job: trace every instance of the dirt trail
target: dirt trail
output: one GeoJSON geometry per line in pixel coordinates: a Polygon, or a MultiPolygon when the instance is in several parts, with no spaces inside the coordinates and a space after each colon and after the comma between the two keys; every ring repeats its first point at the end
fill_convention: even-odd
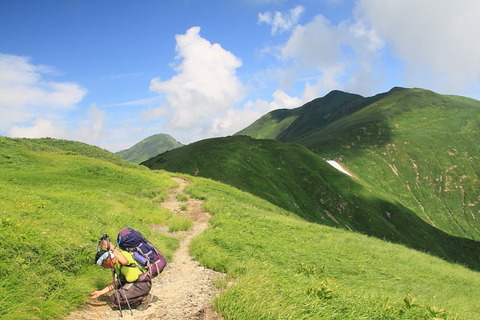
{"type": "Polygon", "coordinates": [[[180,184],[178,188],[171,190],[167,200],[160,205],[181,215],[189,215],[194,222],[192,229],[187,231],[174,234],[181,238],[179,249],[174,253],[172,261],[168,261],[167,267],[160,276],[154,279],[151,294],[159,299],[152,303],[149,308],[143,311],[131,310],[123,310],[123,318],[120,313],[101,303],[97,305],[88,305],[81,309],[70,314],[65,320],[84,319],[152,319],[175,320],[222,320],[211,307],[211,301],[218,292],[213,283],[216,279],[224,278],[224,275],[201,266],[189,254],[189,245],[191,240],[207,228],[210,215],[202,210],[200,200],[188,198],[187,210],[183,211],[179,208],[183,203],[176,199],[176,195],[182,192],[188,181],[181,178],[174,178],[180,184]]]}

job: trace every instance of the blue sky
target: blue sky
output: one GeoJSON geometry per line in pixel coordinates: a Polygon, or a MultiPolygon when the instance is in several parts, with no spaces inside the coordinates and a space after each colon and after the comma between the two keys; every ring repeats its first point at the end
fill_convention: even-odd
{"type": "Polygon", "coordinates": [[[12,137],[49,137],[82,141],[114,152],[128,148],[152,134],[166,133],[185,144],[212,137],[231,135],[247,126],[264,114],[277,108],[294,108],[336,89],[368,96],[387,91],[396,86],[425,88],[444,94],[455,94],[480,99],[480,44],[477,33],[480,28],[480,3],[476,0],[310,0],[300,1],[278,0],[148,0],[137,1],[115,0],[1,0],[0,5],[0,135],[12,137]]]}

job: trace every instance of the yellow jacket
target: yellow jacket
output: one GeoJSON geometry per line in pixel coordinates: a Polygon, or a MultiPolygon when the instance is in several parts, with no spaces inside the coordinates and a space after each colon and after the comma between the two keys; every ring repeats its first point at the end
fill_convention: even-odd
{"type": "Polygon", "coordinates": [[[129,283],[137,281],[138,277],[146,271],[141,266],[133,257],[131,252],[125,251],[120,251],[125,257],[128,261],[128,265],[122,265],[117,261],[115,264],[115,270],[116,274],[120,277],[120,280],[122,284],[125,282],[129,283]]]}

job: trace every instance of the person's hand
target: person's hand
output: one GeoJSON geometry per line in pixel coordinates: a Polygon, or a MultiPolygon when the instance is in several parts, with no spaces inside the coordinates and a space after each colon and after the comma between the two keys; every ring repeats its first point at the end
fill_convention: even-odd
{"type": "Polygon", "coordinates": [[[95,299],[101,296],[102,295],[103,295],[102,291],[96,291],[92,293],[91,292],[90,297],[91,299],[95,299]]]}
{"type": "Polygon", "coordinates": [[[114,245],[110,242],[109,242],[106,240],[102,240],[102,248],[106,250],[111,250],[113,251],[114,249],[114,245]]]}

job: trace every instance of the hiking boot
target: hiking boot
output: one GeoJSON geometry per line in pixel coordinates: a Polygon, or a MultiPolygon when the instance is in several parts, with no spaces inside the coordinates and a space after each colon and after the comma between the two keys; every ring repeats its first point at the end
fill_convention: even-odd
{"type": "Polygon", "coordinates": [[[158,298],[157,297],[152,295],[149,293],[148,295],[144,297],[144,298],[141,302],[136,309],[140,311],[142,311],[148,308],[152,302],[154,302],[158,300],[158,298]]]}

